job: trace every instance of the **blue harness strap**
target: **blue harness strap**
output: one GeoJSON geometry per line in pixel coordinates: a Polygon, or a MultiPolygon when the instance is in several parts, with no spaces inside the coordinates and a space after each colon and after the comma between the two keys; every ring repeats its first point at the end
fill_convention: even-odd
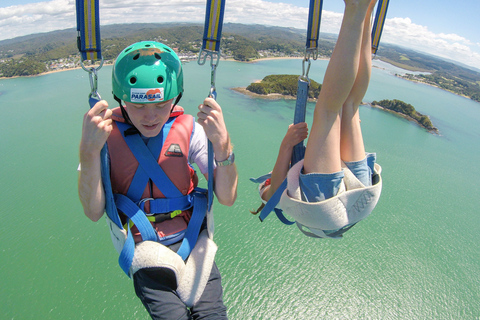
{"type": "Polygon", "coordinates": [[[223,22],[224,13],[225,7],[225,0],[207,0],[206,9],[204,30],[202,46],[202,49],[214,52],[220,52],[220,44],[223,22]]]}
{"type": "MultiPolygon", "coordinates": [[[[226,0],[207,0],[206,7],[204,30],[202,45],[198,58],[198,64],[203,65],[206,61],[207,57],[210,57],[212,70],[211,73],[211,87],[209,96],[216,100],[217,96],[215,85],[216,68],[219,62],[220,56],[220,46],[222,33],[223,21],[226,0]],[[216,55],[216,61],[214,58],[216,55]]],[[[214,177],[214,170],[213,166],[214,156],[213,147],[211,142],[209,139],[208,144],[208,211],[210,211],[213,203],[214,177]]]]}
{"type": "MultiPolygon", "coordinates": [[[[313,52],[316,54],[318,53],[318,43],[320,26],[322,10],[323,0],[310,0],[309,8],[308,23],[307,35],[306,46],[306,52],[313,52]]],[[[313,57],[316,59],[316,55],[313,57]]]]}
{"type": "Polygon", "coordinates": [[[372,54],[376,54],[378,49],[382,32],[386,17],[389,1],[390,0],[379,0],[377,5],[376,14],[373,27],[372,30],[372,54]]]}
{"type": "Polygon", "coordinates": [[[279,202],[282,195],[287,186],[287,179],[285,179],[275,192],[267,202],[265,206],[260,213],[259,217],[260,221],[263,221],[269,215],[271,211],[274,211],[281,222],[287,225],[291,225],[295,223],[293,220],[293,222],[288,220],[284,215],[281,209],[275,208],[278,203],[279,202]]]}
{"type": "MultiPolygon", "coordinates": [[[[294,117],[294,124],[305,122],[306,114],[306,107],[308,99],[308,94],[310,83],[308,76],[310,65],[310,57],[317,60],[318,52],[318,42],[323,0],[310,0],[308,20],[307,37],[305,52],[305,57],[303,61],[303,74],[299,77],[297,89],[297,96],[294,117]],[[305,69],[305,63],[309,65],[305,69]]],[[[295,223],[287,219],[281,209],[275,208],[279,202],[282,195],[287,186],[287,179],[285,179],[266,204],[260,213],[259,217],[262,222],[273,210],[281,222],[287,225],[291,225],[295,223]]],[[[305,152],[304,142],[303,141],[294,146],[291,159],[291,167],[304,158],[305,152]]],[[[255,182],[263,182],[267,175],[254,179],[249,179],[255,182]]]]}
{"type": "MultiPolygon", "coordinates": [[[[301,122],[305,122],[306,114],[306,107],[308,98],[309,82],[308,77],[305,81],[301,76],[298,81],[297,93],[297,97],[295,110],[294,117],[294,125],[301,122]]],[[[305,149],[304,142],[302,141],[294,146],[291,159],[291,166],[292,166],[304,158],[305,153],[305,149]]]]}
{"type": "Polygon", "coordinates": [[[99,0],[76,0],[77,33],[78,33],[77,40],[77,45],[81,55],[82,61],[87,60],[91,60],[93,61],[102,59],[100,30],[99,7],[99,0]]]}
{"type": "MultiPolygon", "coordinates": [[[[142,193],[150,178],[166,197],[169,198],[183,197],[183,195],[168,177],[163,170],[158,164],[157,160],[159,156],[162,147],[161,140],[159,140],[164,138],[157,135],[157,139],[151,138],[151,139],[146,146],[139,134],[124,136],[125,141],[139,163],[139,165],[129,190],[135,190],[142,193]],[[151,154],[153,150],[156,154],[151,154]]],[[[122,132],[131,127],[130,125],[122,123],[117,123],[122,132]]],[[[166,136],[170,128],[164,128],[167,132],[162,132],[166,136]]],[[[140,199],[137,195],[134,199],[140,199]]]]}
{"type": "Polygon", "coordinates": [[[183,260],[187,259],[191,251],[194,247],[197,241],[200,230],[207,212],[208,201],[206,195],[206,190],[200,191],[202,189],[198,188],[194,193],[193,200],[193,212],[191,218],[189,222],[188,227],[181,245],[177,253],[177,254],[181,256],[183,260]]]}
{"type": "MultiPolygon", "coordinates": [[[[165,141],[176,118],[172,117],[164,126],[160,134],[150,139],[146,144],[138,134],[130,135],[121,134],[139,164],[126,196],[117,193],[114,197],[116,208],[128,216],[127,227],[127,238],[119,258],[119,264],[128,277],[134,254],[135,246],[129,223],[130,219],[140,232],[143,241],[156,241],[168,246],[183,239],[178,253],[185,261],[195,245],[207,211],[208,201],[204,190],[197,188],[192,194],[183,195],[168,177],[158,163],[158,159],[165,141]],[[157,233],[152,226],[143,209],[146,201],[149,201],[151,214],[165,213],[177,210],[185,210],[193,207],[192,215],[186,230],[164,238],[159,238],[157,233]],[[141,199],[144,190],[150,179],[160,190],[166,198],[152,199],[141,199]]],[[[119,130],[123,133],[132,126],[124,123],[117,123],[119,130]]]]}

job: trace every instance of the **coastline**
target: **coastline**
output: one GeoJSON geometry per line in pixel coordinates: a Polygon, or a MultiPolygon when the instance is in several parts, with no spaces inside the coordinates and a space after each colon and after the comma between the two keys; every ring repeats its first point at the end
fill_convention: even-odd
{"type": "MultiPolygon", "coordinates": [[[[255,63],[260,61],[277,60],[291,60],[296,59],[300,60],[305,58],[304,57],[292,56],[286,56],[282,57],[264,57],[253,60],[247,61],[239,61],[232,58],[222,58],[219,60],[228,61],[232,61],[244,63],[255,63]]],[[[437,85],[416,79],[411,79],[399,74],[395,74],[395,76],[407,81],[426,85],[437,88],[456,95],[475,101],[470,97],[441,87],[437,85]]],[[[67,68],[59,70],[53,70],[42,73],[35,75],[22,76],[6,77],[0,77],[0,80],[11,79],[22,77],[34,77],[41,76],[53,73],[68,71],[77,69],[81,69],[83,67],[74,67],[72,68],[67,68]]],[[[292,97],[288,97],[280,95],[276,96],[274,93],[272,96],[266,99],[292,99],[292,97]]],[[[255,97],[253,93],[242,92],[240,88],[234,88],[234,90],[255,97]]],[[[421,69],[415,70],[411,70],[403,69],[405,73],[412,72],[418,72],[422,71],[421,69]]],[[[401,67],[383,60],[379,60],[385,63],[392,65],[394,67],[402,69],[401,67]]],[[[315,60],[329,60],[329,58],[320,56],[315,60]]],[[[196,61],[196,58],[191,60],[182,60],[183,64],[184,63],[192,61],[196,61]]],[[[372,66],[372,67],[384,70],[386,69],[378,66],[372,66]]],[[[113,63],[107,63],[103,65],[105,66],[113,65],[113,63]]],[[[259,98],[265,98],[264,96],[259,98]]],[[[293,99],[297,99],[294,96],[293,99]]]]}
{"type": "MultiPolygon", "coordinates": [[[[232,61],[244,63],[255,63],[259,61],[276,60],[280,60],[285,59],[283,60],[292,59],[303,59],[303,57],[287,56],[283,57],[273,57],[259,58],[254,60],[248,61],[239,61],[235,60],[232,58],[226,58],[228,59],[221,58],[220,61],[232,61]]],[[[23,77],[34,77],[41,76],[49,74],[61,72],[74,70],[78,69],[82,69],[82,67],[74,67],[72,68],[66,68],[58,70],[53,70],[41,73],[34,75],[23,76],[5,77],[0,77],[0,80],[9,79],[11,79],[23,77]]],[[[195,61],[198,59],[194,59],[190,60],[184,60],[181,62],[186,62],[195,61]]],[[[113,65],[113,63],[106,63],[102,66],[106,66],[113,65]]],[[[328,60],[328,58],[320,58],[320,57],[316,60],[328,60]]]]}
{"type": "MultiPolygon", "coordinates": [[[[82,67],[75,67],[71,68],[66,68],[58,70],[52,70],[34,75],[22,76],[4,77],[0,77],[0,80],[8,79],[12,79],[26,77],[24,78],[32,77],[36,77],[50,74],[68,71],[80,69],[82,69],[82,67]]],[[[110,63],[108,64],[103,64],[102,67],[105,66],[114,65],[110,63]]]]}
{"type": "MultiPolygon", "coordinates": [[[[253,98],[256,98],[268,100],[282,100],[280,99],[289,100],[296,100],[296,97],[291,95],[283,95],[279,93],[273,93],[265,95],[263,94],[258,94],[250,91],[245,88],[247,87],[234,87],[229,89],[253,98]]],[[[308,102],[314,102],[317,100],[315,99],[310,98],[309,97],[308,102]]]]}

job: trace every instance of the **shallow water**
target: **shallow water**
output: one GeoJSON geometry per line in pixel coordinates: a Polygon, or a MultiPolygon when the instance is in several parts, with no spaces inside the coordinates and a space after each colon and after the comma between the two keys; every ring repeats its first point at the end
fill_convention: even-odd
{"type": "MultiPolygon", "coordinates": [[[[223,277],[224,297],[231,319],[480,319],[480,281],[479,189],[480,169],[475,164],[480,158],[480,104],[426,85],[409,82],[393,76],[389,70],[374,69],[371,84],[364,100],[399,99],[411,104],[419,111],[430,116],[441,135],[433,135],[400,117],[365,106],[360,107],[366,149],[376,152],[383,171],[384,186],[381,199],[372,215],[349,231],[342,240],[318,240],[305,237],[293,226],[284,226],[272,215],[262,223],[247,211],[260,204],[256,187],[247,179],[268,172],[273,166],[280,142],[293,117],[294,101],[268,101],[247,97],[228,89],[246,85],[269,74],[300,74],[301,60],[272,60],[249,64],[221,61],[217,77],[218,100],[223,107],[226,121],[234,145],[240,178],[238,200],[232,208],[215,205],[216,241],[219,246],[217,262],[223,277]]],[[[117,265],[117,257],[104,222],[92,223],[83,215],[76,188],[79,143],[82,118],[88,107],[89,81],[83,69],[35,77],[0,80],[0,109],[3,119],[0,134],[1,191],[0,198],[3,221],[0,234],[1,278],[1,319],[149,319],[134,293],[132,284],[117,265]]],[[[192,62],[185,64],[186,93],[181,103],[189,113],[195,114],[197,106],[209,92],[210,68],[192,62]]],[[[99,73],[99,92],[114,106],[109,82],[111,67],[106,66],[99,73]]],[[[314,61],[310,73],[312,79],[321,83],[327,61],[314,61]]],[[[307,122],[311,122],[313,104],[308,106],[307,122]]]]}

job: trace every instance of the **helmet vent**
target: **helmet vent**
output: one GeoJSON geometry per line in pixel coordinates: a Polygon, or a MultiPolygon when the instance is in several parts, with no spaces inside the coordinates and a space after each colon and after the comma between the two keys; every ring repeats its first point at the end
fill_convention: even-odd
{"type": "Polygon", "coordinates": [[[157,77],[157,82],[161,84],[164,82],[164,78],[162,76],[158,76],[160,77],[157,77]]]}
{"type": "Polygon", "coordinates": [[[161,55],[158,53],[154,53],[154,55],[156,59],[161,60],[161,55]]]}
{"type": "Polygon", "coordinates": [[[133,84],[132,85],[136,83],[137,80],[136,77],[131,77],[129,81],[131,83],[129,84],[133,84]]]}
{"type": "Polygon", "coordinates": [[[140,56],[140,53],[137,53],[133,58],[133,60],[137,60],[140,56]]]}

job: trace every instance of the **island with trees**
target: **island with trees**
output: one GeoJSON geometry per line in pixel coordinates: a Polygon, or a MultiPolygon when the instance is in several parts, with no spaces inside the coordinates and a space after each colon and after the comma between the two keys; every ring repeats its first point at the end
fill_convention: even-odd
{"type": "MultiPolygon", "coordinates": [[[[269,75],[265,77],[260,81],[252,83],[245,88],[238,87],[232,89],[234,90],[250,96],[269,99],[296,99],[296,95],[299,76],[297,75],[287,75],[284,74],[280,75],[269,75]]],[[[310,80],[310,86],[308,94],[309,101],[312,101],[317,98],[322,85],[313,80],[310,80]]]]}
{"type": "Polygon", "coordinates": [[[415,110],[415,109],[412,105],[397,99],[391,100],[384,99],[380,101],[374,101],[370,104],[374,107],[380,108],[394,113],[399,115],[407,119],[416,123],[430,132],[438,134],[439,132],[437,128],[433,125],[429,117],[415,110]]]}
{"type": "MultiPolygon", "coordinates": [[[[236,91],[254,97],[268,99],[296,99],[297,86],[299,75],[268,75],[260,81],[252,83],[245,88],[231,88],[236,91]]],[[[429,117],[417,111],[412,105],[397,99],[391,100],[384,99],[380,101],[374,101],[369,105],[399,115],[408,120],[416,123],[430,132],[438,134],[438,129],[432,123],[429,117]]],[[[321,85],[313,80],[310,80],[309,97],[309,101],[314,101],[317,99],[321,89],[321,85]]]]}

